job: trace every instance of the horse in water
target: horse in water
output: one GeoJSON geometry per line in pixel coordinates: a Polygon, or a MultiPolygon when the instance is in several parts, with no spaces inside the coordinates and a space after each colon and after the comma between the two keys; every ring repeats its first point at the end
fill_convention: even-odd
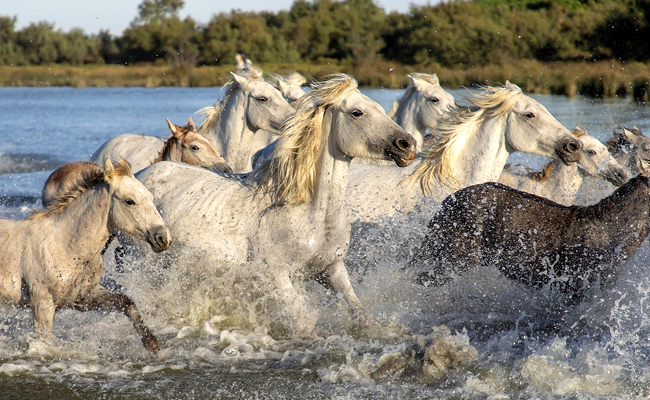
{"type": "MultiPolygon", "coordinates": [[[[356,80],[342,73],[318,84],[301,99],[295,116],[288,120],[271,160],[251,174],[238,176],[218,174],[177,163],[157,163],[139,173],[138,177],[152,192],[174,236],[175,244],[170,251],[180,262],[199,253],[203,262],[216,273],[219,267],[231,269],[245,263],[260,262],[268,265],[259,272],[276,283],[273,295],[278,295],[280,304],[291,304],[298,294],[294,286],[313,279],[343,296],[359,323],[365,321],[365,312],[353,289],[343,260],[348,250],[351,228],[343,207],[348,173],[353,157],[363,157],[384,160],[390,159],[400,166],[407,166],[415,157],[415,140],[386,115],[379,105],[358,91],[356,80]]],[[[314,326],[304,320],[309,311],[301,304],[302,310],[286,310],[291,316],[272,322],[286,326],[279,329],[301,335],[309,334],[314,326]]]]}
{"type": "Polygon", "coordinates": [[[513,188],[547,198],[563,205],[572,205],[575,200],[584,180],[583,175],[601,177],[616,186],[624,184],[628,179],[627,175],[622,167],[612,156],[605,145],[595,138],[589,135],[586,130],[576,126],[572,132],[583,144],[581,160],[577,163],[567,165],[558,160],[550,161],[541,172],[535,171],[526,175],[521,175],[514,172],[512,168],[507,165],[499,178],[499,182],[513,188]]]}
{"type": "Polygon", "coordinates": [[[119,229],[127,234],[147,241],[155,252],[165,251],[171,245],[171,236],[153,202],[153,197],[140,182],[133,177],[129,163],[121,159],[116,168],[108,158],[102,168],[89,162],[82,173],[63,183],[56,200],[45,209],[35,212],[25,220],[0,219],[0,297],[6,302],[17,305],[30,305],[34,313],[34,326],[37,337],[46,340],[51,337],[55,312],[62,308],[74,308],[82,311],[93,310],[120,311],[130,318],[146,349],[157,352],[159,346],[156,338],[144,323],[133,301],[126,295],[110,292],[99,284],[103,271],[101,257],[102,249],[113,231],[119,229]]]}
{"type": "Polygon", "coordinates": [[[606,289],[613,286],[623,265],[634,253],[650,233],[650,180],[645,172],[619,187],[612,195],[591,206],[564,206],[543,198],[496,183],[487,183],[468,187],[449,196],[429,224],[429,232],[408,266],[418,273],[418,282],[427,285],[441,285],[449,281],[453,274],[461,274],[478,265],[495,266],[508,278],[532,287],[541,288],[549,284],[559,289],[569,304],[575,304],[583,300],[589,290],[595,287],[606,289]]]}
{"type": "Polygon", "coordinates": [[[213,106],[206,107],[196,112],[206,117],[199,128],[200,132],[212,140],[218,150],[235,172],[250,172],[252,168],[252,155],[272,141],[271,134],[279,134],[283,123],[295,113],[295,109],[286,101],[278,90],[262,79],[262,72],[256,67],[251,67],[250,71],[243,74],[232,74],[232,78],[223,88],[225,92],[224,97],[213,106]]]}
{"type": "Polygon", "coordinates": [[[201,167],[227,172],[231,172],[232,170],[210,140],[198,133],[193,121],[190,117],[185,126],[179,126],[166,119],[167,124],[172,134],[168,139],[152,136],[133,134],[124,134],[116,136],[103,144],[91,157],[91,161],[100,163],[107,159],[117,159],[121,157],[129,157],[132,163],[132,171],[137,172],[154,163],[165,160],[182,162],[201,167]]]}
{"type": "Polygon", "coordinates": [[[440,201],[453,190],[479,183],[498,180],[510,154],[517,151],[541,155],[559,159],[565,163],[577,162],[581,156],[582,143],[552,116],[543,105],[524,94],[519,87],[508,82],[504,87],[488,87],[468,99],[474,108],[452,110],[438,126],[437,133],[441,139],[424,153],[420,161],[405,169],[383,168],[372,165],[354,164],[351,169],[346,200],[347,207],[354,219],[358,218],[362,221],[372,221],[383,216],[409,212],[427,196],[440,201]]]}
{"type": "Polygon", "coordinates": [[[425,137],[435,138],[438,125],[448,112],[456,107],[454,97],[442,88],[436,74],[414,73],[408,75],[409,83],[404,94],[392,107],[387,114],[415,138],[418,143],[418,151],[423,151],[425,137]]]}

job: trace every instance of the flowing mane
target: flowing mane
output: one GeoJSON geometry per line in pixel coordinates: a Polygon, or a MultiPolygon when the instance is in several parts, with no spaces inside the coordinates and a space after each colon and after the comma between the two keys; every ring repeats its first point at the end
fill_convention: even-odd
{"type": "Polygon", "coordinates": [[[308,202],[313,196],[316,177],[316,162],[322,150],[323,141],[323,123],[325,112],[330,108],[339,105],[348,94],[357,88],[357,82],[350,76],[343,74],[337,74],[327,77],[326,81],[313,84],[313,89],[299,100],[298,110],[295,115],[287,121],[282,134],[270,160],[263,165],[251,175],[255,179],[259,179],[258,189],[262,188],[270,194],[274,202],[278,204],[292,203],[297,204],[308,202]]]}
{"type": "MultiPolygon", "coordinates": [[[[59,214],[63,211],[86,191],[103,182],[105,175],[104,171],[99,165],[92,163],[84,163],[82,172],[62,183],[62,189],[57,193],[54,201],[46,208],[33,211],[28,219],[35,219],[59,214]]],[[[113,175],[118,176],[132,176],[131,167],[127,160],[122,159],[117,162],[113,175]]]]}
{"type": "MultiPolygon", "coordinates": [[[[242,88],[233,77],[221,89],[225,92],[223,98],[212,106],[205,107],[195,112],[202,121],[197,130],[200,133],[204,135],[212,131],[217,124],[219,123],[221,115],[230,97],[239,90],[245,90],[246,88],[242,88]]],[[[242,72],[238,72],[238,75],[242,76],[248,79],[249,84],[253,82],[262,81],[263,79],[263,73],[261,69],[257,67],[251,67],[250,69],[242,72]]]]}
{"type": "Polygon", "coordinates": [[[519,88],[513,85],[509,87],[484,87],[482,93],[478,93],[467,99],[472,105],[479,108],[474,110],[464,109],[452,112],[440,125],[437,133],[440,138],[430,149],[423,153],[423,160],[414,172],[403,181],[410,183],[419,181],[425,195],[431,195],[434,180],[450,187],[458,187],[459,182],[453,175],[452,168],[469,138],[476,133],[486,118],[503,116],[511,111],[522,92],[519,88]]]}

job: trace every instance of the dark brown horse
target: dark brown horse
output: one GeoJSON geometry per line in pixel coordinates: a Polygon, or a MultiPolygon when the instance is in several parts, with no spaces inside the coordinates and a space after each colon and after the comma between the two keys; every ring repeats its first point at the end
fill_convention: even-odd
{"type": "Polygon", "coordinates": [[[427,285],[441,285],[450,280],[453,273],[460,274],[478,265],[495,265],[506,277],[530,286],[540,288],[550,283],[564,294],[568,303],[579,303],[591,287],[610,288],[614,283],[622,266],[642,243],[650,231],[650,180],[645,173],[630,180],[611,195],[594,205],[586,207],[561,205],[541,197],[519,191],[497,183],[488,183],[467,187],[447,197],[429,225],[430,231],[408,266],[418,272],[418,282],[427,285]]]}

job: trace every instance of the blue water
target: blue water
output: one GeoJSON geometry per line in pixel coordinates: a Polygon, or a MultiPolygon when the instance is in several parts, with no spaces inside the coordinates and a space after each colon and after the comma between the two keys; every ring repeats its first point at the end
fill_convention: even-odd
{"type": "MultiPolygon", "coordinates": [[[[584,306],[570,325],[557,332],[535,331],[535,318],[545,313],[534,292],[522,292],[518,287],[489,273],[477,281],[461,280],[457,287],[433,295],[439,315],[431,319],[432,324],[447,323],[479,350],[479,361],[441,383],[432,384],[400,375],[384,380],[363,376],[360,360],[384,354],[403,344],[399,340],[389,343],[369,339],[353,340],[348,336],[265,343],[261,334],[238,338],[243,343],[253,343],[254,350],[248,358],[232,359],[220,352],[231,342],[205,328],[195,327],[196,335],[183,336],[184,330],[163,324],[157,310],[148,309],[147,316],[156,315],[154,328],[167,350],[158,360],[143,352],[129,323],[122,316],[66,311],[56,316],[55,335],[63,340],[63,354],[52,357],[26,355],[26,343],[31,328],[29,312],[0,308],[0,398],[97,398],[100,392],[102,398],[288,398],[292,399],[419,398],[632,398],[650,395],[650,359],[648,301],[650,275],[647,271],[648,251],[644,246],[632,260],[604,311],[599,304],[584,306]],[[361,376],[344,374],[350,367],[361,376]]],[[[37,203],[44,180],[53,169],[65,162],[87,159],[103,142],[120,133],[135,132],[160,136],[168,135],[165,117],[180,125],[199,108],[213,104],[219,96],[219,88],[0,88],[0,216],[20,216],[37,203]]],[[[532,95],[569,129],[579,124],[600,140],[605,140],[618,125],[637,126],[650,134],[650,109],[624,100],[572,99],[548,95],[532,95]]],[[[390,250],[395,236],[404,241],[417,235],[398,221],[387,227],[372,227],[366,233],[368,251],[390,250]]],[[[374,293],[391,292],[391,277],[356,277],[363,302],[374,293]],[[363,287],[372,282],[380,287],[363,287]]],[[[402,91],[364,88],[363,92],[387,109],[402,91]]],[[[380,274],[397,261],[389,252],[366,270],[380,274]]],[[[511,161],[540,166],[542,158],[517,155],[511,161]]],[[[450,90],[461,103],[466,89],[450,90]]],[[[382,312],[389,314],[396,305],[388,300],[382,312]]],[[[407,335],[405,341],[413,344],[418,339],[407,335]]],[[[137,288],[139,277],[130,278],[137,288]]]]}

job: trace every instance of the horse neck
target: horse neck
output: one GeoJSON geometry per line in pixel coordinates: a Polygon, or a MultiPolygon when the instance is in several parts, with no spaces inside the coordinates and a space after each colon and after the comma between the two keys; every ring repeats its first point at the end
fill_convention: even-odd
{"type": "Polygon", "coordinates": [[[215,138],[211,138],[216,145],[217,150],[232,168],[237,172],[245,171],[249,164],[252,156],[250,146],[254,133],[249,127],[246,118],[246,102],[247,97],[241,90],[230,96],[223,110],[220,118],[218,131],[215,138]]]}
{"type": "Polygon", "coordinates": [[[182,153],[179,140],[173,137],[172,137],[166,141],[161,152],[161,153],[155,162],[166,161],[175,161],[179,162],[183,161],[182,153]]]}
{"type": "Polygon", "coordinates": [[[415,93],[400,102],[398,109],[396,112],[394,120],[399,125],[406,131],[413,136],[417,143],[417,150],[420,151],[424,140],[424,136],[427,128],[418,121],[418,110],[419,102],[413,100],[415,97],[415,93]]]}
{"type": "Polygon", "coordinates": [[[476,129],[467,139],[455,163],[452,167],[454,175],[461,183],[461,187],[492,181],[496,182],[503,170],[510,154],[505,143],[505,134],[507,119],[507,115],[493,117],[486,117],[476,129]]]}
{"type": "Polygon", "coordinates": [[[583,177],[576,163],[572,163],[568,166],[559,160],[554,160],[555,167],[553,172],[548,180],[549,183],[561,188],[577,192],[583,181],[583,177]]]}
{"type": "Polygon", "coordinates": [[[331,118],[328,112],[323,125],[323,135],[325,139],[316,166],[316,183],[314,191],[314,198],[312,202],[313,212],[316,214],[322,214],[326,222],[333,222],[342,218],[345,220],[345,214],[343,211],[343,201],[348,179],[349,169],[351,159],[341,151],[336,142],[335,132],[331,131],[331,118]]]}
{"type": "Polygon", "coordinates": [[[109,226],[110,202],[110,193],[106,184],[101,184],[95,188],[88,189],[66,207],[60,214],[56,215],[57,221],[56,225],[58,230],[57,236],[61,243],[69,243],[75,245],[73,249],[77,252],[77,257],[83,260],[88,260],[97,256],[104,246],[108,239],[112,230],[109,226]]]}
{"type": "Polygon", "coordinates": [[[543,182],[546,194],[556,201],[566,205],[571,205],[575,200],[577,193],[581,186],[583,181],[583,176],[575,162],[567,166],[559,160],[550,161],[555,164],[555,165],[550,177],[546,182],[543,182]]]}
{"type": "Polygon", "coordinates": [[[643,182],[636,180],[644,178],[634,178],[626,184],[617,189],[613,194],[594,205],[589,208],[595,211],[604,225],[616,230],[624,232],[635,228],[641,232],[637,232],[641,238],[647,237],[650,232],[650,188],[643,182]]]}

